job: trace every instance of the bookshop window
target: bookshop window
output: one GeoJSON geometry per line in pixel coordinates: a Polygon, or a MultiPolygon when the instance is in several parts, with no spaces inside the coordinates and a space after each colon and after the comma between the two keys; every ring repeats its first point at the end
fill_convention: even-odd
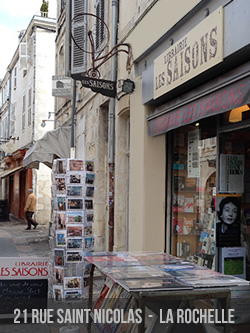
{"type": "MultiPolygon", "coordinates": [[[[244,251],[243,256],[246,256],[246,279],[250,281],[250,199],[250,129],[246,127],[247,128],[232,131],[232,132],[221,133],[220,138],[220,152],[219,156],[220,164],[220,171],[219,192],[221,196],[230,197],[234,198],[234,202],[236,202],[239,213],[236,221],[231,224],[231,228],[235,228],[232,236],[226,238],[227,243],[222,239],[217,236],[217,243],[218,247],[236,247],[241,246],[244,251]]],[[[239,262],[235,258],[235,262],[231,262],[230,270],[231,274],[236,274],[235,268],[237,270],[237,274],[243,274],[244,270],[243,263],[241,268],[239,262]],[[239,269],[243,270],[240,273],[239,269]],[[238,264],[236,265],[236,260],[238,264]]],[[[219,203],[217,199],[217,207],[219,203]]]]}
{"type": "Polygon", "coordinates": [[[217,148],[216,125],[216,119],[212,117],[203,122],[189,126],[185,126],[178,129],[173,133],[173,162],[172,173],[173,177],[172,202],[172,253],[176,255],[190,260],[201,265],[213,269],[215,249],[214,234],[215,202],[216,188],[216,160],[217,148]]]}

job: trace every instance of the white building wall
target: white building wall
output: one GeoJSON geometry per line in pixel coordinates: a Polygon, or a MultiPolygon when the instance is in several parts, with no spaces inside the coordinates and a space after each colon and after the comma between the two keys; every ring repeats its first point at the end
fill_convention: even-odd
{"type": "MultiPolygon", "coordinates": [[[[21,67],[18,49],[12,60],[12,80],[11,107],[15,109],[15,112],[11,112],[11,121],[14,121],[14,133],[15,137],[20,137],[15,142],[18,149],[32,146],[35,141],[39,139],[49,130],[54,129],[54,121],[47,121],[45,127],[41,127],[41,121],[48,118],[48,112],[54,112],[54,97],[52,97],[52,75],[54,74],[55,62],[55,33],[39,28],[35,27],[28,37],[32,23],[31,22],[25,36],[21,42],[28,41],[29,45],[28,51],[27,66],[25,70],[21,67]],[[31,89],[31,121],[28,125],[29,91],[31,89]],[[23,97],[25,94],[25,125],[23,128],[23,97]]],[[[51,199],[51,169],[41,163],[39,170],[33,170],[33,186],[38,198],[36,217],[39,224],[48,224],[50,220],[51,199]]],[[[53,30],[53,20],[49,19],[50,23],[48,28],[53,30]]]]}

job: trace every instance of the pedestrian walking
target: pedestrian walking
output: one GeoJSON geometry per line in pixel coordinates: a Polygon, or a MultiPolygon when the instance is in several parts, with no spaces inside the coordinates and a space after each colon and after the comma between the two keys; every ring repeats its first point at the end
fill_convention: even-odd
{"type": "Polygon", "coordinates": [[[28,192],[29,194],[27,198],[26,204],[24,209],[25,211],[25,216],[27,220],[28,226],[26,229],[26,230],[30,230],[32,225],[33,225],[35,230],[38,224],[32,217],[35,211],[36,211],[36,207],[37,199],[32,189],[29,189],[28,192]]]}

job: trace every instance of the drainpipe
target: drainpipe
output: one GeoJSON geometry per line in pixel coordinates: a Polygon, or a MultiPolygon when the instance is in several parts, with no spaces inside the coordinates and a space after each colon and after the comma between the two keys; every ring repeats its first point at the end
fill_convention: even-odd
{"type": "MultiPolygon", "coordinates": [[[[114,181],[115,175],[114,171],[115,169],[115,98],[111,98],[110,102],[109,115],[109,148],[108,146],[109,162],[108,193],[109,208],[108,213],[108,250],[113,252],[114,240],[114,189],[115,179],[114,181]]],[[[118,14],[119,0],[112,0],[112,20],[111,43],[111,49],[117,44],[118,20],[118,14]]],[[[117,76],[117,55],[114,55],[111,59],[111,80],[116,82],[117,76]]]]}
{"type": "Polygon", "coordinates": [[[76,102],[76,80],[73,80],[73,90],[72,107],[72,119],[71,136],[71,143],[70,154],[70,158],[75,158],[75,120],[76,106],[75,108],[76,102]]]}

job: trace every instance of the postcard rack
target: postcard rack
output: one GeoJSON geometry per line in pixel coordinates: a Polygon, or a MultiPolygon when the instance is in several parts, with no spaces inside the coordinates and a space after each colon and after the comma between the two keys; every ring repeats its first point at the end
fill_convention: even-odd
{"type": "Polygon", "coordinates": [[[93,227],[94,219],[93,201],[95,188],[94,179],[95,181],[94,165],[93,161],[76,159],[56,159],[53,164],[52,175],[52,198],[51,202],[52,208],[52,213],[50,225],[50,233],[51,263],[53,275],[50,292],[53,296],[54,302],[62,302],[81,301],[84,297],[85,292],[87,288],[89,279],[89,264],[85,262],[81,252],[86,251],[93,251],[94,243],[93,227]]]}
{"type": "MultiPolygon", "coordinates": [[[[142,322],[135,327],[139,333],[153,331],[158,315],[154,313],[150,306],[151,299],[160,302],[177,301],[177,308],[183,309],[187,306],[193,309],[195,301],[214,299],[216,305],[223,309],[227,320],[228,310],[230,307],[232,286],[249,285],[248,281],[232,276],[227,276],[199,266],[187,261],[183,261],[179,258],[161,253],[151,253],[139,252],[135,253],[127,252],[113,252],[99,253],[84,253],[85,258],[90,264],[89,299],[88,309],[97,309],[120,309],[122,303],[124,309],[138,308],[142,310],[142,322]],[[107,279],[97,300],[93,306],[93,285],[95,268],[107,279]],[[148,323],[148,317],[153,319],[148,323]],[[150,316],[147,314],[150,310],[150,316]]],[[[122,332],[126,331],[131,332],[135,330],[131,327],[124,327],[124,324],[118,324],[117,328],[111,325],[98,325],[94,322],[98,329],[103,332],[108,331],[122,332]]],[[[230,325],[225,319],[224,328],[224,332],[230,332],[230,325]]],[[[175,324],[173,323],[167,327],[167,332],[173,331],[175,324]]],[[[92,319],[90,319],[88,326],[88,332],[91,332],[92,319]]]]}

